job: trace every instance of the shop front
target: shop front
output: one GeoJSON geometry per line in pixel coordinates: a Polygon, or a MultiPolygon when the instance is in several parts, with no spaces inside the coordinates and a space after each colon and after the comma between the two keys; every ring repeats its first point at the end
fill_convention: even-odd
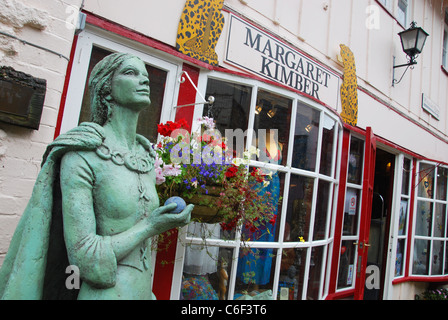
{"type": "MultiPolygon", "coordinates": [[[[150,80],[152,105],[150,112],[141,114],[138,131],[153,142],[158,140],[157,124],[172,120],[185,119],[194,129],[202,116],[213,117],[219,131],[245,132],[244,149],[259,145],[259,138],[268,132],[274,132],[275,147],[262,144],[268,149],[269,161],[252,159],[249,167],[269,170],[273,178],[269,186],[270,200],[275,204],[276,221],[255,238],[246,229],[226,231],[218,224],[194,222],[164,238],[152,254],[154,281],[153,290],[158,299],[186,300],[195,299],[215,300],[252,299],[303,300],[342,299],[394,299],[394,287],[410,281],[447,280],[448,271],[446,222],[448,169],[445,164],[428,160],[375,134],[376,127],[356,127],[357,95],[342,89],[351,78],[347,68],[338,70],[328,66],[232,11],[223,9],[222,41],[218,46],[220,60],[215,62],[209,48],[215,49],[216,41],[204,51],[206,59],[171,46],[90,12],[86,6],[87,26],[74,40],[56,133],[60,134],[89,119],[89,99],[85,84],[93,66],[107,54],[118,51],[135,54],[145,61],[150,80]],[[241,242],[243,232],[247,241],[241,242]]],[[[206,40],[195,38],[196,44],[189,47],[199,47],[206,40]]]]}

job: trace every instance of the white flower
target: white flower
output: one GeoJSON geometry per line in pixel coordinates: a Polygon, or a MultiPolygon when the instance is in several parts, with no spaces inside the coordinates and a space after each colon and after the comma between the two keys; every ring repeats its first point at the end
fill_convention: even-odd
{"type": "Polygon", "coordinates": [[[206,116],[202,116],[204,117],[198,119],[199,124],[203,124],[209,129],[213,129],[215,128],[215,124],[214,119],[206,116]]]}

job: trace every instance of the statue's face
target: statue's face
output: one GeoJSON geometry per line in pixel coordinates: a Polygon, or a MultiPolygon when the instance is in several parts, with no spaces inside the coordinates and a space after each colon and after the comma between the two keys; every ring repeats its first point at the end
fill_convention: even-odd
{"type": "Polygon", "coordinates": [[[112,100],[118,105],[124,107],[133,109],[139,111],[150,105],[150,91],[148,75],[145,65],[139,58],[131,58],[131,59],[125,60],[115,72],[112,80],[111,93],[112,100]]]}

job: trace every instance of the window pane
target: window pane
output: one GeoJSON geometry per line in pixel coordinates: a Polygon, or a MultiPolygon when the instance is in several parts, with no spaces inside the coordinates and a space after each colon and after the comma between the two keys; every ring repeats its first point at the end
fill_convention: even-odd
{"type": "Polygon", "coordinates": [[[329,200],[330,190],[330,183],[325,181],[320,180],[318,186],[318,191],[316,203],[313,240],[322,240],[326,238],[326,234],[325,233],[327,225],[328,217],[329,200]]]}
{"type": "Polygon", "coordinates": [[[404,159],[403,165],[402,184],[402,189],[401,193],[404,195],[409,195],[409,190],[411,171],[411,161],[408,159],[404,159]]]}
{"type": "Polygon", "coordinates": [[[397,249],[396,253],[395,270],[395,277],[402,276],[403,274],[404,260],[405,240],[406,239],[401,239],[397,241],[397,249]]]}
{"type": "Polygon", "coordinates": [[[446,212],[447,206],[446,204],[436,203],[434,219],[434,224],[433,237],[444,237],[445,235],[445,228],[446,212]]]}
{"type": "Polygon", "coordinates": [[[404,198],[402,198],[400,204],[399,227],[398,225],[398,235],[404,235],[406,234],[408,207],[408,200],[404,198]]]}
{"type": "Polygon", "coordinates": [[[434,172],[435,168],[433,165],[425,164],[420,164],[420,168],[418,176],[419,180],[418,189],[418,196],[420,197],[433,198],[434,182],[434,172]]]}
{"type": "Polygon", "coordinates": [[[330,176],[332,172],[332,162],[334,154],[333,155],[334,138],[336,126],[336,122],[331,118],[325,114],[324,117],[323,130],[322,147],[320,165],[320,173],[330,176]]]}
{"type": "Polygon", "coordinates": [[[195,245],[190,245],[186,247],[184,267],[181,290],[180,295],[182,300],[224,300],[228,299],[227,293],[229,281],[232,270],[231,271],[233,249],[213,247],[206,247],[195,245]]]}
{"type": "MultiPolygon", "coordinates": [[[[282,203],[280,199],[283,195],[284,184],[285,178],[285,174],[277,172],[273,172],[272,175],[272,181],[258,193],[264,197],[266,205],[273,206],[274,208],[273,214],[277,216],[274,224],[268,222],[258,225],[256,231],[251,230],[251,225],[245,225],[242,229],[242,239],[250,239],[250,241],[256,241],[271,242],[278,241],[279,228],[280,224],[280,217],[282,209],[282,203]]],[[[266,169],[262,170],[266,172],[266,169]]]]}
{"type": "Polygon", "coordinates": [[[345,205],[344,210],[343,233],[344,236],[354,235],[358,235],[358,221],[360,201],[360,190],[349,188],[347,188],[346,195],[345,205]]]}
{"type": "Polygon", "coordinates": [[[279,281],[277,297],[278,300],[302,300],[303,283],[306,263],[306,257],[307,249],[291,249],[283,249],[279,281]]]}
{"type": "MultiPolygon", "coordinates": [[[[226,129],[233,129],[231,130],[241,129],[243,132],[247,130],[248,124],[252,87],[250,87],[214,79],[208,79],[206,94],[206,97],[213,96],[215,99],[213,106],[206,106],[203,111],[203,115],[214,119],[216,123],[216,129],[220,131],[221,135],[224,136],[226,129]]],[[[241,143],[243,142],[233,141],[232,145],[234,150],[240,150],[236,147],[236,143],[241,143]]],[[[241,157],[242,153],[235,156],[241,157]]],[[[242,147],[241,152],[243,151],[244,147],[242,147]]]]}
{"type": "Polygon", "coordinates": [[[293,151],[292,166],[301,169],[314,171],[316,167],[316,160],[318,140],[319,132],[320,112],[310,107],[299,102],[297,108],[296,122],[295,127],[293,151]]]}
{"type": "Polygon", "coordinates": [[[430,236],[431,234],[431,229],[433,210],[433,205],[431,202],[423,201],[418,201],[417,204],[416,228],[415,234],[417,235],[424,236],[430,236]]]}
{"type": "Polygon", "coordinates": [[[319,293],[320,286],[322,279],[322,269],[324,262],[323,252],[324,247],[320,246],[321,247],[313,247],[311,251],[311,257],[309,274],[307,294],[307,300],[318,300],[320,296],[320,291],[319,293]]]}
{"type": "Polygon", "coordinates": [[[265,295],[272,294],[273,282],[277,249],[267,249],[261,248],[251,249],[247,247],[240,248],[240,254],[238,262],[234,299],[247,299],[248,296],[258,299],[268,300],[270,297],[265,295]]]}
{"type": "Polygon", "coordinates": [[[260,161],[267,161],[271,163],[285,165],[288,151],[290,123],[292,104],[292,100],[286,98],[266,91],[260,90],[257,97],[256,113],[254,123],[254,129],[258,139],[257,145],[260,150],[260,161]]]}
{"type": "Polygon", "coordinates": [[[415,242],[414,247],[413,270],[413,274],[422,275],[428,275],[429,255],[428,256],[429,251],[429,247],[430,241],[426,240],[416,239],[415,242]]]}
{"type": "Polygon", "coordinates": [[[234,240],[236,234],[235,229],[229,230],[223,230],[220,225],[221,224],[216,223],[212,224],[213,223],[202,223],[193,221],[187,226],[186,237],[189,238],[195,238],[200,240],[209,239],[217,239],[230,240],[234,240]]]}
{"type": "Polygon", "coordinates": [[[444,246],[444,242],[442,241],[433,241],[432,256],[432,260],[431,275],[441,275],[443,272],[443,264],[444,246]]]}
{"type": "MultiPolygon", "coordinates": [[[[163,104],[163,100],[165,88],[165,84],[168,72],[146,64],[146,68],[149,76],[150,85],[151,103],[150,107],[143,110],[140,114],[137,129],[137,133],[141,134],[151,141],[155,142],[158,136],[157,129],[157,124],[160,123],[160,118],[163,104]]],[[[88,80],[87,78],[80,116],[79,123],[87,121],[91,121],[90,97],[88,87],[88,80]]],[[[91,59],[88,72],[89,75],[96,64],[106,56],[113,52],[97,47],[93,47],[92,50],[91,59]]]]}
{"type": "Polygon", "coordinates": [[[364,145],[364,141],[353,137],[351,138],[350,147],[349,163],[348,174],[348,183],[361,184],[362,172],[363,165],[364,145]]]}
{"type": "Polygon", "coordinates": [[[446,168],[439,167],[437,170],[437,191],[436,198],[439,200],[446,200],[447,198],[447,187],[448,169],[446,168]]]}
{"type": "Polygon", "coordinates": [[[339,263],[338,284],[338,289],[346,288],[347,287],[351,287],[353,284],[355,270],[355,266],[356,246],[352,243],[356,241],[350,240],[342,241],[341,246],[340,259],[339,263]]]}
{"type": "Polygon", "coordinates": [[[285,229],[284,241],[293,242],[299,242],[302,236],[305,241],[308,241],[312,204],[312,197],[313,193],[314,179],[295,175],[291,175],[286,222],[285,229]]]}

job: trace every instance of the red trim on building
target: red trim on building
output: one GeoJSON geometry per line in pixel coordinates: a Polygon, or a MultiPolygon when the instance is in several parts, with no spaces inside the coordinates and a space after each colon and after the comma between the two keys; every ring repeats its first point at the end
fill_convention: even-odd
{"type": "MultiPolygon", "coordinates": [[[[159,243],[156,261],[154,278],[153,291],[158,300],[168,300],[170,299],[173,276],[178,234],[177,230],[172,230],[169,236],[159,243]]],[[[189,81],[185,81],[180,85],[177,105],[182,105],[195,103],[196,99],[196,91],[193,86],[189,81]]],[[[178,120],[184,118],[191,127],[193,121],[194,107],[193,105],[189,106],[183,107],[177,109],[175,120],[178,120]]],[[[199,77],[200,69],[184,63],[183,67],[183,71],[188,73],[188,74],[195,86],[197,86],[199,77]]]]}
{"type": "Polygon", "coordinates": [[[188,62],[209,70],[213,69],[213,66],[198,60],[192,58],[176,50],[175,48],[136,31],[128,28],[124,26],[108,20],[92,13],[84,10],[83,12],[87,15],[86,19],[86,23],[103,29],[132,40],[161,51],[188,62]]]}
{"type": "Polygon", "coordinates": [[[78,36],[75,35],[73,41],[71,50],[70,55],[70,60],[68,64],[62,93],[61,98],[58,116],[55,129],[54,138],[55,139],[60,133],[63,115],[65,109],[65,105],[66,101],[68,88],[72,69],[74,56],[75,54],[78,37],[78,36]]]}
{"type": "MultiPolygon", "coordinates": [[[[178,105],[192,104],[196,102],[196,90],[190,82],[191,81],[186,81],[181,84],[179,90],[178,105]]],[[[194,109],[194,105],[189,105],[191,106],[179,107],[176,111],[175,121],[184,118],[191,127],[193,120],[194,109]]],[[[183,72],[187,73],[194,84],[197,88],[199,76],[200,70],[197,68],[190,65],[183,63],[183,72]]]]}
{"type": "Polygon", "coordinates": [[[344,130],[343,133],[342,149],[340,175],[340,181],[338,193],[337,208],[335,226],[333,253],[331,265],[329,289],[329,295],[332,294],[334,295],[337,288],[338,269],[340,254],[343,223],[344,212],[347,180],[348,163],[350,140],[350,130],[344,130]]]}

